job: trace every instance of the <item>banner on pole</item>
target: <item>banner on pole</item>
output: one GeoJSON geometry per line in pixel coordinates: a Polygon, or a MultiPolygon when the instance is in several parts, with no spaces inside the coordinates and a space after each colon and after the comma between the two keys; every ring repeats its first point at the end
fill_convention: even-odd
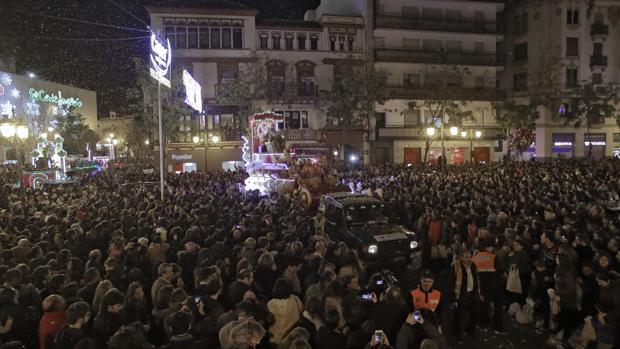
{"type": "Polygon", "coordinates": [[[151,38],[151,45],[150,60],[151,64],[150,69],[150,75],[160,83],[170,88],[171,86],[170,80],[167,77],[171,63],[171,47],[168,38],[165,43],[159,39],[155,33],[152,33],[151,38]]]}

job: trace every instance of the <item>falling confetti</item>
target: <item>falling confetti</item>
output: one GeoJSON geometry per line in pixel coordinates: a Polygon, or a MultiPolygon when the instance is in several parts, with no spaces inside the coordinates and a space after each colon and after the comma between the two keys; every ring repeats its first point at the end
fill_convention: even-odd
{"type": "Polygon", "coordinates": [[[20,91],[16,89],[13,89],[11,92],[11,96],[16,99],[18,99],[20,96],[20,91]]]}
{"type": "Polygon", "coordinates": [[[4,74],[0,75],[0,81],[2,84],[7,86],[12,84],[12,80],[11,76],[7,73],[2,73],[4,74]]]}

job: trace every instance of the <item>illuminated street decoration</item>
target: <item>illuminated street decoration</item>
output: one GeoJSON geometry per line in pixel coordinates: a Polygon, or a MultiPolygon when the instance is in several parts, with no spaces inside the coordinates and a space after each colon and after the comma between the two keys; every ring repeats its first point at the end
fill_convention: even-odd
{"type": "Polygon", "coordinates": [[[11,96],[15,99],[21,98],[20,97],[20,91],[16,89],[13,89],[11,92],[11,96]]]}
{"type": "Polygon", "coordinates": [[[62,97],[62,92],[59,90],[57,95],[53,94],[47,94],[45,90],[41,89],[36,91],[33,87],[28,90],[31,101],[35,101],[44,102],[56,104],[60,107],[82,107],[83,105],[82,101],[78,98],[66,98],[62,97]]]}
{"type": "Polygon", "coordinates": [[[0,83],[7,86],[12,84],[12,79],[10,75],[6,73],[4,73],[0,75],[0,83]]]}
{"type": "Polygon", "coordinates": [[[185,70],[183,70],[183,83],[185,87],[186,94],[185,103],[200,113],[202,110],[202,104],[201,87],[199,83],[185,70]]]}
{"type": "Polygon", "coordinates": [[[242,150],[242,158],[245,164],[245,166],[247,169],[251,161],[251,156],[250,152],[249,141],[247,137],[246,136],[242,136],[242,138],[244,142],[242,150]]]}
{"type": "Polygon", "coordinates": [[[169,88],[171,86],[170,81],[166,76],[168,74],[171,61],[171,48],[169,40],[167,38],[165,43],[161,42],[159,38],[152,32],[151,39],[151,47],[150,60],[151,64],[150,71],[150,76],[169,88]]]}
{"type": "Polygon", "coordinates": [[[7,115],[10,117],[14,116],[13,115],[13,110],[15,107],[11,102],[7,100],[5,103],[1,104],[0,105],[0,115],[7,115]]]}
{"type": "Polygon", "coordinates": [[[33,116],[39,116],[40,114],[40,106],[38,103],[34,102],[29,102],[27,103],[26,104],[26,114],[33,116]]]}

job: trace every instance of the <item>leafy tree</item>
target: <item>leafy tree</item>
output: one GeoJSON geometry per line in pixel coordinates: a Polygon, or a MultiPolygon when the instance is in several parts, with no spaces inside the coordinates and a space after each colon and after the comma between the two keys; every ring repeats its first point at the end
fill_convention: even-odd
{"type": "MultiPolygon", "coordinates": [[[[425,78],[432,79],[424,84],[424,93],[419,101],[415,101],[409,102],[406,112],[410,112],[421,107],[430,112],[430,120],[426,120],[429,126],[435,125],[448,126],[462,126],[463,122],[475,119],[472,111],[467,109],[469,103],[467,100],[467,93],[462,84],[463,77],[471,74],[468,69],[455,66],[434,66],[427,69],[424,73],[425,78]]],[[[426,164],[429,151],[431,146],[434,141],[441,139],[441,132],[436,132],[434,136],[425,138],[425,145],[423,161],[426,164]]]]}
{"type": "Polygon", "coordinates": [[[615,115],[616,111],[614,104],[619,99],[611,94],[602,93],[596,90],[592,84],[585,84],[574,90],[574,97],[571,103],[571,107],[565,112],[561,114],[565,119],[565,123],[578,128],[585,125],[589,143],[587,157],[590,158],[592,151],[592,143],[589,138],[591,134],[592,125],[599,123],[604,123],[605,119],[616,116],[616,120],[620,125],[620,114],[615,115]]]}
{"type": "Polygon", "coordinates": [[[91,149],[95,149],[97,143],[100,139],[99,135],[85,124],[83,116],[72,109],[66,111],[66,113],[57,116],[59,134],[64,139],[63,148],[68,154],[79,155],[84,155],[86,152],[86,145],[89,144],[91,149]]]}
{"type": "Polygon", "coordinates": [[[386,86],[387,80],[387,75],[385,71],[367,67],[364,65],[350,65],[352,66],[342,67],[340,74],[335,74],[331,89],[330,91],[320,91],[320,98],[323,103],[323,108],[326,113],[328,124],[336,124],[340,126],[342,130],[341,151],[341,158],[344,159],[345,137],[348,129],[352,127],[361,126],[370,119],[374,112],[375,105],[383,105],[388,98],[386,86]]]}
{"type": "Polygon", "coordinates": [[[535,134],[536,122],[540,116],[537,105],[531,102],[527,104],[518,104],[512,101],[500,102],[493,103],[492,108],[493,114],[498,124],[501,126],[504,139],[508,141],[508,149],[517,152],[522,159],[523,152],[527,150],[535,138],[535,134]]]}

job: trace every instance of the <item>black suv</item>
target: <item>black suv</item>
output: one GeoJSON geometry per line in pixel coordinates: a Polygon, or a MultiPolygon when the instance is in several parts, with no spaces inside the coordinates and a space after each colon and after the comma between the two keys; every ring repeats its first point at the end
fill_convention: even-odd
{"type": "Polygon", "coordinates": [[[345,193],[332,193],[324,195],[321,199],[320,209],[325,211],[325,229],[332,239],[345,242],[352,248],[357,249],[363,260],[370,264],[380,264],[392,262],[407,262],[411,256],[419,247],[415,233],[408,230],[400,225],[390,223],[387,217],[383,214],[384,206],[380,200],[363,194],[345,193]]]}

